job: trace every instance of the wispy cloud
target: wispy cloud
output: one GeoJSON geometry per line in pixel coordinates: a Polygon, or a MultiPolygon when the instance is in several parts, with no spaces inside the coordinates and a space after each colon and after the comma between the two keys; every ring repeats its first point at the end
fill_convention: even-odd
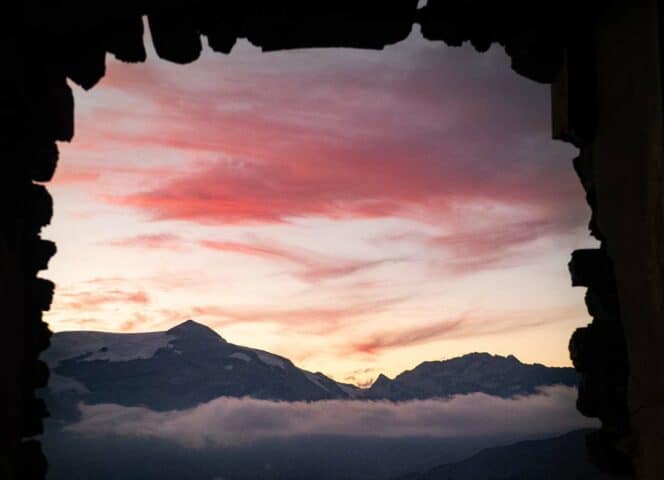
{"type": "Polygon", "coordinates": [[[295,330],[301,333],[312,333],[321,334],[335,332],[350,322],[364,316],[379,314],[404,301],[404,297],[365,300],[348,298],[337,302],[333,305],[302,307],[288,309],[280,308],[263,308],[241,307],[229,308],[210,305],[194,307],[193,314],[197,317],[208,319],[206,323],[214,327],[218,327],[240,323],[272,323],[290,331],[295,330]]]}
{"type": "Polygon", "coordinates": [[[177,235],[168,233],[156,233],[154,234],[145,234],[129,237],[121,238],[107,242],[109,246],[121,247],[155,249],[159,249],[182,250],[188,243],[181,237],[177,235]]]}
{"type": "Polygon", "coordinates": [[[396,259],[361,260],[355,259],[346,259],[303,248],[284,247],[276,242],[259,241],[247,242],[223,241],[204,240],[199,243],[204,247],[214,250],[282,261],[292,264],[297,267],[293,274],[302,280],[309,282],[314,282],[348,276],[386,264],[402,260],[396,259]]]}
{"type": "Polygon", "coordinates": [[[374,355],[388,350],[418,345],[444,339],[455,339],[516,332],[555,322],[561,322],[575,314],[575,307],[571,306],[560,307],[538,310],[495,313],[485,312],[471,312],[444,319],[412,326],[408,326],[397,329],[379,331],[367,335],[364,339],[356,341],[348,347],[342,347],[348,353],[356,353],[374,355]]]}
{"type": "Polygon", "coordinates": [[[436,265],[451,274],[460,275],[493,269],[527,264],[533,257],[537,257],[540,253],[536,251],[528,251],[529,246],[540,239],[567,232],[569,226],[561,226],[542,218],[526,218],[533,213],[520,214],[522,218],[514,218],[514,214],[508,214],[497,212],[490,212],[479,215],[475,214],[466,219],[457,222],[445,233],[417,233],[410,231],[396,232],[373,239],[374,243],[379,246],[398,243],[410,243],[438,257],[436,265]]]}
{"type": "Polygon", "coordinates": [[[229,241],[202,240],[199,245],[213,250],[232,253],[237,253],[245,255],[267,258],[273,258],[290,261],[297,264],[306,263],[304,256],[288,249],[274,245],[270,245],[266,243],[248,243],[229,241]]]}
{"type": "Polygon", "coordinates": [[[431,237],[428,242],[435,247],[446,250],[450,259],[444,265],[456,273],[465,273],[484,270],[501,266],[526,263],[532,255],[524,252],[524,248],[543,237],[564,229],[547,220],[542,219],[530,220],[498,219],[499,221],[483,225],[479,228],[469,229],[461,229],[455,232],[431,237]]]}
{"type": "Polygon", "coordinates": [[[368,339],[352,344],[352,351],[358,353],[374,354],[380,351],[398,347],[403,347],[425,343],[461,330],[466,319],[463,316],[459,318],[451,320],[446,320],[432,324],[417,327],[413,327],[390,331],[386,331],[374,334],[368,339]]]}
{"type": "Polygon", "coordinates": [[[65,308],[78,311],[85,310],[91,310],[99,308],[108,304],[139,304],[144,305],[150,303],[150,298],[145,291],[128,291],[117,289],[106,289],[101,291],[70,291],[58,292],[59,301],[65,308]]]}
{"type": "Polygon", "coordinates": [[[97,181],[101,177],[101,173],[97,169],[64,165],[57,168],[52,184],[57,186],[61,186],[80,183],[89,183],[97,181]]]}
{"type": "Polygon", "coordinates": [[[387,264],[407,260],[398,258],[390,258],[370,260],[350,259],[314,251],[306,248],[285,246],[276,241],[260,240],[253,238],[246,241],[218,240],[188,240],[178,235],[170,233],[156,233],[152,234],[143,234],[111,240],[103,243],[113,247],[132,248],[153,250],[160,249],[179,251],[188,250],[205,249],[232,254],[251,256],[277,262],[295,267],[294,271],[289,269],[288,273],[305,282],[316,283],[325,280],[346,277],[387,264]]]}

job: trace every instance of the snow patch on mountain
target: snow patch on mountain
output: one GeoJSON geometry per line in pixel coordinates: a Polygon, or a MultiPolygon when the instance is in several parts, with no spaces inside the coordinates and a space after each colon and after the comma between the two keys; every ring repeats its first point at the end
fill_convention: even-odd
{"type": "Polygon", "coordinates": [[[319,387],[328,392],[329,392],[329,390],[326,386],[322,384],[318,374],[310,373],[312,372],[303,371],[307,379],[319,387]]]}
{"type": "Polygon", "coordinates": [[[345,384],[337,383],[338,388],[342,390],[345,393],[352,399],[359,398],[362,396],[362,391],[363,390],[358,387],[353,386],[345,384]]]}
{"type": "Polygon", "coordinates": [[[169,344],[175,337],[165,332],[135,333],[80,332],[74,331],[70,332],[62,332],[57,335],[53,336],[51,347],[44,352],[43,359],[54,369],[59,363],[68,359],[79,357],[81,361],[88,361],[103,360],[113,362],[122,362],[131,360],[152,358],[159,349],[168,348],[169,344]]]}
{"type": "Polygon", "coordinates": [[[253,350],[257,355],[260,361],[270,366],[276,367],[278,368],[285,369],[284,360],[276,355],[264,351],[258,350],[253,350]]]}
{"type": "Polygon", "coordinates": [[[235,352],[227,356],[229,356],[229,357],[244,361],[245,362],[249,362],[251,361],[251,357],[245,353],[241,352],[235,352]]]}

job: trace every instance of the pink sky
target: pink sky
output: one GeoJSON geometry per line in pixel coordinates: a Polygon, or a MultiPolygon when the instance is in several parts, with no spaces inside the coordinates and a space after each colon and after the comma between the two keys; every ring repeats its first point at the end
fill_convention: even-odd
{"type": "Polygon", "coordinates": [[[56,209],[53,224],[44,234],[60,247],[48,274],[59,284],[54,305],[47,318],[54,330],[89,329],[116,331],[164,330],[190,317],[211,326],[229,341],[265,349],[291,358],[296,364],[347,381],[366,383],[382,371],[391,376],[424,360],[441,359],[472,351],[514,354],[523,360],[567,366],[567,341],[574,328],[588,322],[580,291],[571,289],[566,267],[571,250],[594,244],[586,233],[588,211],[570,163],[575,151],[550,139],[548,89],[512,74],[508,59],[498,47],[481,56],[468,48],[453,49],[425,41],[415,30],[407,41],[381,51],[322,50],[264,53],[241,41],[227,57],[206,50],[198,62],[184,67],[158,60],[152,50],[147,64],[126,66],[109,57],[106,77],[89,93],[76,88],[77,130],[72,144],[61,144],[61,162],[52,187],[56,209]]]}

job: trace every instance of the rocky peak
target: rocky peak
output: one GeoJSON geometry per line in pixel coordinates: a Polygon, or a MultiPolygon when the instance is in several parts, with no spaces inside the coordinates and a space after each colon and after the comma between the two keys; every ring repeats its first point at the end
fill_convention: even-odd
{"type": "Polygon", "coordinates": [[[205,340],[207,339],[225,342],[225,340],[217,333],[212,329],[202,324],[189,319],[168,330],[166,333],[179,337],[196,338],[194,339],[205,340]]]}

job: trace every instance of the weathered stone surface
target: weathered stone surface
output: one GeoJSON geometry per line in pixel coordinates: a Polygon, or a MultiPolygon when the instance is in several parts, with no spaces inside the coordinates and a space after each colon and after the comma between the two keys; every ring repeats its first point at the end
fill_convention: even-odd
{"type": "Polygon", "coordinates": [[[597,94],[596,90],[597,78],[594,64],[590,59],[594,58],[594,46],[593,41],[588,32],[584,30],[573,34],[567,42],[575,46],[564,50],[560,68],[552,85],[552,128],[553,138],[569,142],[580,148],[582,157],[590,155],[590,143],[596,131],[597,125],[597,94]]]}
{"type": "Polygon", "coordinates": [[[200,33],[196,27],[193,18],[189,13],[185,11],[179,14],[175,13],[170,14],[154,13],[148,15],[149,26],[154,46],[157,53],[161,58],[175,63],[184,64],[195,61],[200,55],[202,48],[200,37],[200,33]]]}
{"type": "Polygon", "coordinates": [[[592,173],[592,156],[589,148],[582,148],[579,155],[573,159],[573,166],[577,175],[579,178],[584,189],[588,193],[594,191],[592,173]]]}
{"type": "Polygon", "coordinates": [[[558,39],[545,29],[533,27],[514,36],[505,44],[505,51],[511,58],[511,65],[513,70],[523,76],[540,83],[552,83],[556,77],[563,61],[563,46],[558,39]]]}
{"type": "Polygon", "coordinates": [[[107,26],[103,32],[103,44],[106,50],[115,56],[118,60],[131,63],[144,62],[146,59],[146,52],[143,41],[144,29],[143,22],[140,14],[135,14],[122,19],[114,21],[107,26]]]}
{"type": "MultiPolygon", "coordinates": [[[[419,11],[417,19],[421,26],[423,36],[428,39],[444,41],[447,45],[456,47],[461,46],[463,42],[471,39],[475,30],[473,26],[472,17],[477,15],[471,14],[474,9],[476,13],[478,6],[476,2],[444,1],[429,0],[425,6],[419,11]]],[[[482,35],[489,44],[497,40],[495,30],[483,30],[482,35]]],[[[487,12],[482,9],[483,14],[487,12]]],[[[480,22],[485,23],[482,18],[480,22]]]]}
{"type": "Polygon", "coordinates": [[[31,412],[31,415],[25,415],[23,418],[23,422],[21,429],[22,436],[26,437],[30,437],[44,433],[43,432],[43,423],[42,419],[48,415],[48,411],[45,402],[41,399],[37,398],[33,395],[29,395],[24,401],[24,405],[27,411],[31,412]]]}
{"type": "Polygon", "coordinates": [[[611,288],[612,284],[612,275],[610,263],[605,251],[598,249],[584,249],[574,251],[568,266],[571,276],[572,282],[572,286],[580,286],[591,287],[599,289],[611,288]]]}
{"type": "Polygon", "coordinates": [[[45,311],[49,310],[53,299],[53,295],[55,286],[53,282],[49,280],[40,278],[35,278],[32,282],[30,297],[30,303],[40,310],[45,311]]]}
{"type": "Polygon", "coordinates": [[[197,12],[194,21],[201,33],[207,37],[208,44],[212,50],[218,52],[226,54],[230,53],[238,38],[245,36],[246,25],[249,9],[249,3],[236,1],[234,2],[226,2],[209,5],[197,12]]]}
{"type": "Polygon", "coordinates": [[[620,312],[617,292],[614,290],[609,291],[605,290],[587,289],[585,296],[585,302],[589,315],[609,328],[618,328],[621,324],[619,312],[620,312]]]}
{"type": "Polygon", "coordinates": [[[595,352],[592,349],[593,346],[591,342],[592,334],[590,331],[590,326],[576,329],[569,341],[569,347],[570,358],[575,368],[581,372],[588,370],[590,361],[592,361],[592,357],[595,352]]]}
{"type": "Polygon", "coordinates": [[[50,223],[53,213],[53,203],[52,198],[45,187],[41,185],[33,184],[29,186],[26,196],[26,208],[24,220],[26,225],[30,227],[33,231],[38,232],[44,226],[50,223]]]}
{"type": "Polygon", "coordinates": [[[43,351],[50,346],[50,340],[52,333],[49,329],[47,324],[42,321],[41,311],[33,307],[33,309],[26,312],[26,323],[30,326],[26,330],[26,345],[26,351],[32,352],[36,358],[42,351],[43,351]]]}
{"type": "Polygon", "coordinates": [[[40,238],[35,238],[29,245],[29,247],[27,251],[28,255],[26,260],[29,262],[29,270],[35,273],[41,270],[46,270],[48,267],[49,260],[54,256],[57,250],[55,243],[49,240],[44,240],[40,238]]]}
{"type": "MultiPolygon", "coordinates": [[[[28,180],[49,181],[58,162],[53,140],[70,141],[74,133],[72,93],[65,76],[90,89],[103,75],[105,49],[124,61],[141,61],[145,58],[140,15],[149,9],[150,26],[159,56],[182,64],[195,60],[201,52],[199,31],[205,34],[212,49],[228,53],[238,37],[246,37],[264,49],[340,46],[378,48],[406,37],[416,18],[425,37],[456,45],[469,41],[481,52],[495,42],[505,47],[516,72],[539,82],[554,82],[554,135],[583,149],[576,166],[593,212],[589,227],[612,262],[601,261],[599,253],[577,253],[570,267],[574,284],[590,287],[585,300],[593,320],[592,328],[579,330],[570,343],[571,358],[587,380],[580,399],[584,411],[601,416],[604,426],[600,438],[588,441],[592,454],[608,470],[620,471],[624,451],[620,449],[631,427],[625,408],[627,364],[622,326],[627,332],[631,367],[630,394],[634,447],[639,474],[645,479],[661,479],[664,466],[661,445],[664,440],[664,363],[661,359],[664,271],[662,177],[662,15],[656,0],[632,0],[534,3],[523,0],[428,0],[426,7],[415,13],[415,1],[269,1],[250,2],[192,2],[175,13],[167,2],[120,2],[109,9],[108,23],[94,10],[79,3],[50,4],[29,9],[10,3],[0,48],[14,75],[5,75],[0,123],[3,136],[26,144],[18,153],[30,165],[5,167],[1,178],[0,293],[11,321],[7,338],[25,339],[28,350],[48,344],[48,330],[36,311],[22,311],[24,296],[37,269],[45,268],[50,249],[45,243],[30,250],[40,228],[49,222],[53,210],[49,193],[26,185],[28,180]],[[74,48],[61,48],[69,37],[78,39],[74,48]],[[34,260],[16,259],[23,254],[34,255],[34,260]]],[[[24,467],[14,478],[41,478],[46,464],[36,442],[28,442],[12,454],[24,467]]],[[[28,408],[23,415],[41,418],[37,410],[28,408]]],[[[4,430],[15,432],[10,420],[4,430]]]]}
{"type": "Polygon", "coordinates": [[[41,182],[46,182],[51,181],[56,169],[59,156],[59,151],[55,142],[47,142],[27,147],[29,157],[27,161],[30,179],[41,182]]]}
{"type": "Polygon", "coordinates": [[[595,54],[594,40],[591,33],[584,29],[574,34],[570,40],[574,47],[567,49],[565,59],[567,66],[565,71],[568,76],[567,80],[568,88],[568,128],[565,139],[580,147],[589,144],[595,136],[597,127],[597,74],[594,61],[595,54]]]}
{"type": "Polygon", "coordinates": [[[16,478],[31,480],[41,479],[45,477],[48,466],[47,460],[42,451],[40,443],[36,440],[29,440],[21,443],[20,448],[20,456],[17,463],[20,465],[21,476],[16,478]]]}
{"type": "Polygon", "coordinates": [[[451,46],[459,46],[468,41],[479,51],[486,51],[492,43],[497,43],[505,47],[505,51],[512,58],[512,68],[518,73],[537,82],[552,83],[561,69],[565,39],[563,35],[556,34],[556,16],[557,10],[548,5],[539,5],[535,6],[516,1],[510,1],[498,3],[479,0],[470,1],[450,0],[430,0],[420,11],[417,18],[421,25],[423,37],[433,40],[441,40],[451,46]]]}
{"type": "Polygon", "coordinates": [[[596,204],[596,191],[593,182],[593,161],[590,147],[582,147],[579,156],[575,157],[573,161],[574,168],[579,178],[586,193],[586,201],[591,208],[591,217],[588,224],[588,229],[591,236],[603,243],[605,239],[597,225],[596,204]]]}
{"type": "Polygon", "coordinates": [[[101,39],[93,37],[94,38],[87,38],[83,41],[79,41],[70,46],[63,55],[63,69],[68,78],[86,90],[90,89],[98,83],[101,78],[105,75],[105,62],[106,52],[101,39]]]}
{"type": "Polygon", "coordinates": [[[26,103],[22,104],[22,111],[18,112],[16,118],[20,120],[16,127],[21,130],[16,134],[20,138],[27,138],[40,145],[57,140],[64,141],[70,141],[74,133],[74,102],[72,90],[67,83],[65,74],[51,65],[45,65],[35,60],[37,64],[31,67],[27,73],[26,86],[22,99],[26,103]]]}
{"type": "Polygon", "coordinates": [[[664,214],[664,108],[662,41],[664,37],[664,21],[661,2],[654,0],[618,0],[606,3],[602,13],[592,25],[595,49],[594,62],[597,72],[598,127],[591,144],[594,156],[593,169],[597,208],[597,223],[606,240],[606,249],[613,262],[629,361],[629,415],[633,441],[636,473],[639,479],[654,480],[664,478],[664,363],[662,348],[664,344],[664,214]]]}
{"type": "Polygon", "coordinates": [[[586,440],[586,444],[589,455],[593,463],[605,471],[613,472],[619,475],[631,476],[633,472],[631,457],[631,445],[623,441],[621,435],[603,430],[597,432],[593,432],[587,435],[586,440]],[[620,445],[620,448],[615,448],[615,445],[620,445]]]}
{"type": "Polygon", "coordinates": [[[345,47],[378,49],[405,39],[411,31],[416,12],[417,0],[394,0],[390,2],[379,0],[366,0],[361,2],[350,0],[333,1],[325,0],[314,2],[303,0],[287,0],[282,2],[264,2],[259,9],[254,9],[250,12],[246,21],[246,35],[249,41],[267,51],[296,48],[331,47],[345,47]]]}
{"type": "Polygon", "coordinates": [[[67,84],[64,75],[60,76],[54,74],[48,83],[47,90],[47,97],[45,101],[41,106],[41,113],[47,121],[48,131],[48,136],[44,139],[53,140],[69,141],[73,138],[74,132],[74,102],[72,90],[67,84]]]}
{"type": "Polygon", "coordinates": [[[31,389],[42,388],[46,386],[48,382],[49,376],[49,371],[48,367],[44,362],[40,360],[33,360],[25,363],[29,366],[30,375],[28,377],[30,381],[28,384],[31,389]]]}

